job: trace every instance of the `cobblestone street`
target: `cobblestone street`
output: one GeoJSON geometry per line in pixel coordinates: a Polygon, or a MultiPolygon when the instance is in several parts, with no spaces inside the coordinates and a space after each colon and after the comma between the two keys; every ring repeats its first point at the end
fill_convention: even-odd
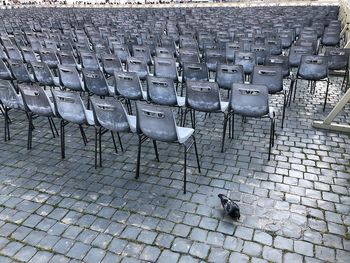
{"type": "MultiPolygon", "coordinates": [[[[330,96],[326,111],[322,113],[325,86],[317,85],[315,94],[310,94],[306,89],[306,82],[300,82],[295,100],[286,111],[285,128],[281,129],[282,96],[272,98],[272,104],[277,110],[277,138],[272,152],[271,161],[267,161],[269,120],[249,119],[244,124],[239,117],[235,119],[235,138],[227,141],[225,154],[220,152],[223,116],[198,114],[196,132],[202,168],[201,175],[197,172],[194,151],[189,154],[187,194],[183,194],[183,151],[175,145],[159,143],[160,162],[156,162],[151,142],[145,143],[141,157],[141,174],[138,180],[134,179],[137,153],[137,136],[123,135],[122,140],[126,151],[115,155],[112,140],[108,134],[103,137],[103,168],[94,169],[94,131],[93,127],[85,128],[89,142],[85,148],[77,126],[69,125],[66,132],[66,160],[60,159],[60,138],[52,138],[47,119],[40,117],[34,120],[33,150],[27,151],[27,120],[23,112],[10,111],[12,140],[4,142],[3,119],[1,115],[0,174],[0,263],[19,261],[36,263],[43,262],[165,262],[296,262],[350,262],[350,198],[349,194],[350,176],[350,139],[348,135],[312,129],[312,120],[322,120],[341,97],[340,80],[331,76],[330,96]],[[236,223],[223,213],[217,193],[227,194],[239,204],[242,218],[236,223]]],[[[350,123],[350,110],[348,106],[336,120],[350,123]]]]}

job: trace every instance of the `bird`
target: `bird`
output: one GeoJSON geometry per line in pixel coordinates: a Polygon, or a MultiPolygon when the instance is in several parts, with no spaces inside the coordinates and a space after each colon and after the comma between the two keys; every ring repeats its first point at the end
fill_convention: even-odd
{"type": "Polygon", "coordinates": [[[230,216],[236,221],[240,219],[240,210],[238,205],[232,200],[226,196],[222,194],[218,194],[219,199],[220,197],[221,203],[226,213],[230,216]]]}

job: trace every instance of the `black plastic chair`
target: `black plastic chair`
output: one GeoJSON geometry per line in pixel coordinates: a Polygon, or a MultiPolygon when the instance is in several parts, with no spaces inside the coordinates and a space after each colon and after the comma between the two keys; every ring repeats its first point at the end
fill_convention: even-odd
{"type": "Polygon", "coordinates": [[[235,54],[235,64],[238,65],[242,65],[243,67],[244,72],[245,76],[250,76],[253,71],[253,69],[256,64],[256,56],[254,52],[249,52],[237,51],[235,54]]]}
{"type": "Polygon", "coordinates": [[[209,72],[216,72],[217,65],[221,63],[225,63],[226,62],[225,55],[223,51],[219,49],[206,49],[205,52],[205,61],[207,65],[209,72]]]}
{"type": "Polygon", "coordinates": [[[59,78],[54,76],[51,71],[47,64],[43,62],[31,62],[30,64],[33,70],[35,80],[41,85],[46,86],[54,87],[55,86],[59,86],[59,78]]]}
{"type": "Polygon", "coordinates": [[[269,107],[268,88],[262,85],[244,84],[233,84],[229,104],[229,113],[228,117],[224,121],[223,133],[223,137],[222,144],[224,149],[227,126],[227,122],[231,119],[232,126],[230,124],[229,131],[233,139],[234,136],[234,115],[236,114],[240,115],[244,117],[251,117],[255,118],[259,117],[264,118],[269,118],[271,122],[270,131],[270,135],[268,155],[268,159],[270,161],[271,149],[274,145],[275,129],[275,114],[273,108],[269,107]]]}
{"type": "Polygon", "coordinates": [[[169,47],[165,47],[160,46],[156,47],[156,57],[159,58],[174,58],[174,53],[175,53],[173,49],[169,47]]]}
{"type": "Polygon", "coordinates": [[[177,96],[176,90],[174,85],[174,81],[170,78],[157,77],[153,76],[148,76],[147,79],[147,101],[149,101],[159,105],[175,106],[182,107],[185,105],[185,98],[183,97],[177,96]]]}
{"type": "Polygon", "coordinates": [[[227,62],[232,63],[234,63],[235,59],[235,53],[241,50],[239,43],[232,42],[228,42],[227,44],[226,42],[225,54],[227,62]]]}
{"type": "Polygon", "coordinates": [[[116,55],[110,54],[106,54],[102,56],[102,63],[103,69],[106,75],[108,76],[112,76],[114,73],[114,71],[123,71],[123,68],[120,60],[116,55]]]}
{"type": "Polygon", "coordinates": [[[55,133],[58,135],[58,133],[52,117],[55,117],[53,104],[50,101],[43,88],[37,85],[20,84],[18,87],[22,97],[25,111],[28,113],[28,139],[27,148],[29,151],[32,147],[32,132],[34,127],[33,124],[33,116],[35,115],[40,116],[47,117],[49,122],[50,128],[53,136],[55,139],[55,133]]]}
{"type": "Polygon", "coordinates": [[[58,65],[58,70],[59,74],[60,82],[63,87],[64,88],[76,91],[84,91],[84,85],[75,66],[58,65]]]}
{"type": "Polygon", "coordinates": [[[98,60],[95,54],[96,53],[88,52],[80,52],[81,63],[83,68],[85,69],[92,70],[99,70],[100,68],[98,60]]]}
{"type": "Polygon", "coordinates": [[[139,178],[140,172],[141,150],[142,143],[144,143],[148,138],[152,140],[154,146],[157,159],[159,162],[159,158],[156,141],[171,143],[177,143],[183,146],[184,152],[184,194],[186,193],[187,173],[187,153],[194,144],[198,169],[200,174],[200,166],[196,142],[194,134],[194,129],[190,128],[178,127],[176,124],[174,115],[172,109],[166,106],[157,106],[148,104],[144,102],[137,102],[136,105],[137,114],[136,121],[136,130],[139,139],[138,148],[138,152],[136,170],[136,178],[139,178]],[[192,141],[189,145],[185,144],[191,137],[192,141]]]}
{"type": "Polygon", "coordinates": [[[94,125],[94,121],[92,111],[86,110],[81,98],[77,92],[66,91],[56,90],[52,90],[53,101],[55,108],[55,113],[56,117],[61,118],[60,124],[61,146],[61,158],[64,159],[65,157],[65,126],[70,123],[78,124],[85,147],[88,141],[86,137],[85,133],[83,129],[83,125],[94,125]]]}
{"type": "Polygon", "coordinates": [[[27,66],[23,62],[17,61],[8,60],[8,62],[11,72],[13,76],[17,82],[28,83],[32,83],[35,81],[33,75],[29,73],[27,66]]]}
{"type": "Polygon", "coordinates": [[[22,56],[24,61],[24,62],[28,63],[32,62],[36,62],[38,61],[36,56],[33,50],[31,49],[33,48],[27,47],[21,47],[22,56]]]}
{"type": "Polygon", "coordinates": [[[127,60],[127,71],[129,72],[133,72],[137,74],[140,80],[146,80],[146,78],[149,73],[148,67],[146,61],[143,57],[128,57],[127,60]]]}
{"type": "Polygon", "coordinates": [[[252,76],[252,84],[259,85],[263,85],[267,87],[268,89],[269,94],[273,95],[277,94],[282,94],[284,99],[283,102],[282,118],[282,122],[281,127],[283,128],[284,124],[285,114],[285,110],[287,103],[287,95],[283,88],[283,82],[282,67],[280,66],[255,66],[254,69],[252,76]]]}
{"type": "Polygon", "coordinates": [[[17,46],[13,45],[5,45],[4,47],[8,58],[11,60],[19,62],[23,62],[23,59],[21,54],[17,46]]]}
{"type": "Polygon", "coordinates": [[[329,85],[328,68],[328,58],[324,56],[307,55],[301,57],[301,60],[296,77],[294,92],[294,96],[293,101],[296,96],[297,84],[298,80],[303,79],[308,81],[311,93],[315,93],[316,83],[318,81],[324,81],[327,83],[325,95],[325,99],[323,107],[323,111],[325,111],[327,101],[329,85]]]}
{"type": "Polygon", "coordinates": [[[223,89],[228,91],[228,96],[229,94],[233,83],[244,83],[244,74],[243,67],[244,66],[240,65],[217,64],[216,76],[215,80],[218,84],[220,89],[223,89]]]}
{"type": "Polygon", "coordinates": [[[0,79],[7,80],[13,80],[13,77],[10,70],[7,66],[4,61],[0,59],[0,79]]]}
{"type": "Polygon", "coordinates": [[[61,64],[65,66],[73,66],[79,68],[78,65],[78,64],[72,52],[66,51],[61,51],[59,52],[58,53],[58,57],[61,64]]]}
{"type": "Polygon", "coordinates": [[[56,69],[59,63],[58,58],[56,54],[56,50],[55,49],[45,48],[39,50],[39,54],[42,62],[46,63],[50,69],[56,69]]]}
{"type": "Polygon", "coordinates": [[[122,63],[126,63],[127,62],[127,58],[130,57],[130,52],[127,45],[123,44],[115,43],[113,43],[113,53],[120,59],[122,63]]]}
{"type": "Polygon", "coordinates": [[[4,137],[5,141],[10,140],[10,132],[9,125],[11,122],[9,116],[9,112],[11,109],[15,109],[24,110],[23,100],[22,99],[21,95],[17,94],[15,89],[12,84],[9,80],[6,80],[0,79],[0,105],[2,105],[2,108],[0,108],[3,114],[5,120],[4,123],[4,131],[5,129],[4,137]]]}
{"type": "Polygon", "coordinates": [[[346,49],[342,48],[343,49],[335,48],[326,48],[325,53],[325,55],[328,59],[328,69],[332,71],[344,71],[344,75],[341,87],[343,91],[348,85],[349,79],[349,61],[350,49],[346,49]]]}
{"type": "Polygon", "coordinates": [[[113,142],[116,153],[118,153],[114,135],[114,132],[116,132],[118,137],[119,142],[122,152],[124,151],[119,133],[136,133],[136,116],[127,115],[125,110],[121,102],[113,98],[101,99],[97,97],[92,97],[91,100],[94,119],[95,125],[95,168],[97,167],[98,159],[99,154],[99,166],[102,167],[102,149],[101,145],[102,135],[110,130],[113,142]]]}
{"type": "Polygon", "coordinates": [[[100,96],[108,96],[110,90],[108,84],[102,71],[98,70],[91,70],[83,68],[82,71],[85,90],[89,91],[89,96],[93,95],[94,94],[100,96]]]}
{"type": "Polygon", "coordinates": [[[149,47],[147,46],[143,46],[135,45],[132,47],[133,57],[142,57],[145,61],[148,64],[146,65],[151,65],[152,63],[151,53],[149,47]]]}
{"type": "Polygon", "coordinates": [[[158,77],[170,78],[171,79],[176,82],[176,85],[178,85],[179,81],[177,69],[176,64],[176,60],[173,58],[167,58],[159,57],[155,57],[154,60],[154,75],[158,77]]]}

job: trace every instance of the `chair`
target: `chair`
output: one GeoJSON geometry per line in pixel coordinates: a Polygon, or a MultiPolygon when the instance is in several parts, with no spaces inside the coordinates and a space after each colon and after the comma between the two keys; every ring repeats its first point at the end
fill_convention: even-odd
{"type": "Polygon", "coordinates": [[[251,51],[255,53],[256,57],[257,66],[258,65],[264,65],[267,57],[270,55],[270,50],[268,46],[259,44],[254,44],[252,45],[251,46],[251,51]]]}
{"type": "MultiPolygon", "coordinates": [[[[186,110],[184,116],[184,120],[183,124],[185,125],[187,112],[190,112],[192,127],[195,128],[196,120],[195,111],[209,113],[223,113],[225,120],[227,117],[226,111],[228,107],[228,102],[222,102],[221,98],[218,84],[214,82],[204,81],[188,81],[186,84],[186,95],[185,102],[186,110]]],[[[223,144],[222,147],[223,150],[223,144]]]]}
{"type": "Polygon", "coordinates": [[[116,55],[110,54],[106,54],[102,56],[102,66],[104,71],[107,76],[112,76],[114,73],[114,71],[123,71],[123,68],[120,60],[116,55]]]}
{"type": "Polygon", "coordinates": [[[126,63],[127,62],[127,58],[130,57],[130,53],[127,45],[125,44],[113,43],[113,53],[119,57],[122,63],[126,63]]]}
{"type": "Polygon", "coordinates": [[[96,70],[92,70],[84,68],[83,67],[82,71],[85,90],[89,91],[89,95],[90,97],[93,93],[94,94],[98,96],[107,96],[109,95],[110,89],[108,85],[104,75],[103,72],[98,69],[96,70]]]}
{"type": "Polygon", "coordinates": [[[132,47],[133,57],[142,57],[145,61],[148,64],[146,65],[151,65],[152,63],[151,54],[150,50],[148,46],[143,46],[135,45],[132,47]]]}
{"type": "Polygon", "coordinates": [[[200,62],[198,50],[194,48],[181,48],[180,47],[179,52],[178,60],[181,67],[186,63],[198,63],[200,62]]]}
{"type": "Polygon", "coordinates": [[[60,82],[61,84],[64,88],[76,91],[84,91],[84,87],[83,83],[75,66],[58,65],[58,69],[60,82]]]}
{"type": "Polygon", "coordinates": [[[0,59],[0,79],[8,80],[12,80],[13,78],[13,77],[10,70],[9,69],[3,60],[0,59]]]}
{"type": "Polygon", "coordinates": [[[82,100],[79,93],[70,91],[52,90],[52,95],[56,117],[61,118],[60,124],[61,144],[61,158],[64,159],[65,157],[65,126],[70,123],[78,124],[85,147],[88,141],[82,125],[86,124],[90,125],[94,125],[94,121],[92,111],[86,110],[82,100]]]}
{"type": "Polygon", "coordinates": [[[57,69],[58,63],[59,65],[58,59],[56,53],[56,49],[44,48],[39,50],[39,54],[42,62],[46,63],[50,69],[57,69]]]}
{"type": "Polygon", "coordinates": [[[225,146],[225,140],[228,120],[231,119],[232,126],[228,128],[231,130],[232,138],[234,137],[234,115],[236,114],[240,115],[244,117],[251,117],[255,118],[259,117],[264,118],[269,118],[271,122],[270,131],[269,148],[268,155],[268,159],[270,161],[271,149],[274,145],[275,129],[275,114],[273,108],[269,106],[269,99],[268,88],[262,85],[244,84],[233,84],[230,98],[228,111],[229,113],[228,117],[224,120],[223,134],[223,138],[222,145],[225,146]]]}
{"type": "Polygon", "coordinates": [[[335,48],[326,48],[325,55],[328,59],[328,69],[334,71],[345,71],[341,87],[343,89],[342,90],[348,86],[349,78],[348,69],[349,71],[349,59],[350,49],[346,49],[342,48],[343,49],[335,48]]]}
{"type": "Polygon", "coordinates": [[[30,64],[33,70],[35,80],[41,85],[46,86],[54,87],[55,86],[59,86],[59,78],[54,76],[51,71],[47,64],[43,62],[31,62],[30,64]]]}
{"type": "Polygon", "coordinates": [[[176,64],[176,60],[173,58],[167,58],[159,57],[155,57],[154,60],[154,75],[158,77],[170,78],[171,79],[177,83],[178,83],[178,74],[176,64]]]}
{"type": "Polygon", "coordinates": [[[9,80],[6,80],[0,79],[0,103],[2,106],[1,110],[3,114],[5,119],[4,126],[5,133],[4,134],[5,141],[10,140],[10,131],[9,127],[10,121],[9,114],[9,110],[14,109],[24,110],[24,108],[23,101],[21,96],[17,94],[15,89],[9,80]]]}
{"type": "Polygon", "coordinates": [[[23,60],[22,56],[18,48],[14,45],[5,45],[4,47],[8,58],[14,61],[22,62],[23,60]]]}
{"type": "Polygon", "coordinates": [[[301,61],[297,72],[294,91],[294,96],[293,100],[295,99],[297,87],[297,83],[299,79],[309,80],[310,93],[315,93],[316,83],[318,81],[325,81],[327,84],[325,95],[325,99],[323,107],[323,111],[325,111],[327,101],[329,85],[328,68],[328,61],[327,57],[323,56],[310,55],[306,55],[301,57],[301,61]]]}
{"type": "Polygon", "coordinates": [[[22,56],[24,60],[24,62],[28,63],[32,62],[36,62],[38,61],[34,52],[30,47],[21,47],[22,56]]]}
{"type": "Polygon", "coordinates": [[[127,114],[121,102],[113,98],[101,99],[97,97],[92,97],[91,100],[94,119],[95,125],[95,168],[97,167],[97,163],[98,151],[99,153],[99,166],[102,167],[102,149],[101,144],[102,135],[109,131],[111,132],[111,134],[116,153],[118,152],[115,141],[114,132],[116,132],[118,137],[119,142],[122,152],[124,151],[119,133],[136,133],[136,117],[127,114]]]}
{"type": "Polygon", "coordinates": [[[183,97],[177,96],[176,90],[175,88],[173,79],[169,78],[151,76],[147,76],[147,101],[149,101],[159,105],[177,106],[182,107],[185,105],[185,98],[183,97]]]}
{"type": "Polygon", "coordinates": [[[310,46],[292,46],[289,53],[289,63],[290,67],[298,67],[300,64],[301,57],[304,55],[312,55],[313,53],[313,48],[310,46]]]}
{"type": "Polygon", "coordinates": [[[196,141],[194,134],[194,129],[190,128],[178,127],[176,124],[174,115],[172,109],[166,106],[157,106],[137,101],[136,106],[137,113],[136,120],[136,132],[138,135],[138,152],[136,170],[136,178],[139,178],[140,172],[141,150],[142,143],[144,143],[148,138],[152,140],[154,146],[157,159],[159,162],[159,158],[157,148],[156,141],[171,143],[177,143],[183,146],[184,152],[184,187],[183,192],[186,193],[187,171],[187,153],[194,144],[199,174],[200,172],[200,167],[196,141]],[[186,143],[191,138],[192,142],[187,147],[186,143]]]}
{"type": "Polygon", "coordinates": [[[136,73],[140,79],[141,80],[146,80],[146,78],[149,73],[148,67],[146,62],[144,58],[142,57],[128,57],[127,60],[126,64],[127,66],[127,71],[136,73]]]}
{"type": "Polygon", "coordinates": [[[24,83],[33,83],[34,81],[34,76],[31,74],[29,72],[26,65],[23,62],[17,61],[8,60],[8,62],[12,75],[15,79],[16,81],[24,83]]]}
{"type": "Polygon", "coordinates": [[[226,45],[225,54],[227,62],[232,63],[234,63],[235,59],[235,53],[241,49],[239,43],[231,42],[227,42],[226,45]]]}
{"type": "Polygon", "coordinates": [[[132,109],[131,105],[130,100],[140,100],[144,99],[144,101],[147,97],[147,93],[142,90],[142,86],[139,78],[136,72],[119,72],[115,71],[114,73],[115,85],[115,94],[125,99],[126,101],[127,111],[128,109],[129,114],[132,114],[132,109]]]}
{"type": "Polygon", "coordinates": [[[78,64],[75,58],[74,59],[74,55],[70,52],[63,51],[59,51],[58,54],[59,60],[61,64],[67,66],[71,66],[78,67],[78,64]]]}
{"type": "Polygon", "coordinates": [[[156,57],[159,58],[174,58],[174,50],[172,48],[168,47],[165,47],[159,46],[157,47],[156,48],[156,57]]]}
{"type": "Polygon", "coordinates": [[[244,66],[240,65],[217,64],[216,76],[215,80],[218,84],[219,88],[223,89],[228,91],[228,96],[229,94],[233,83],[244,83],[244,76],[243,67],[244,66]]]}
{"type": "Polygon", "coordinates": [[[47,117],[48,119],[53,138],[55,138],[55,133],[58,134],[56,127],[53,120],[54,114],[54,108],[42,87],[35,84],[33,85],[24,84],[20,84],[18,87],[22,97],[25,111],[28,113],[28,139],[27,148],[29,151],[32,147],[32,142],[33,120],[33,115],[47,117]]]}
{"type": "Polygon", "coordinates": [[[263,85],[267,87],[268,89],[268,93],[272,95],[278,94],[282,94],[284,98],[283,102],[282,123],[281,127],[283,128],[284,125],[285,111],[287,100],[286,101],[287,98],[286,93],[283,88],[283,82],[282,67],[280,66],[255,66],[253,71],[252,78],[252,84],[259,85],[263,85]]]}
{"type": "Polygon", "coordinates": [[[225,55],[223,51],[218,49],[206,49],[205,52],[205,61],[207,65],[209,72],[216,72],[217,65],[221,63],[225,63],[226,62],[225,55]]]}
{"type": "Polygon", "coordinates": [[[96,53],[88,52],[80,52],[80,56],[82,65],[83,68],[89,70],[99,70],[100,68],[98,60],[95,54],[96,53]]]}
{"type": "Polygon", "coordinates": [[[246,76],[251,74],[253,71],[253,69],[256,64],[256,56],[254,52],[249,52],[237,51],[235,54],[235,64],[238,65],[242,65],[243,67],[244,73],[246,76]]]}

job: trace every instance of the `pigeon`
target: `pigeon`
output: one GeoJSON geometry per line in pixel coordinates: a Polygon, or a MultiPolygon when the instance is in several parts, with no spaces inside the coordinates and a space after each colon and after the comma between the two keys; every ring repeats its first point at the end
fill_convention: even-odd
{"type": "Polygon", "coordinates": [[[221,202],[222,205],[226,213],[229,215],[236,221],[240,219],[240,213],[239,206],[232,200],[226,196],[222,194],[219,194],[218,197],[220,198],[221,202]]]}

